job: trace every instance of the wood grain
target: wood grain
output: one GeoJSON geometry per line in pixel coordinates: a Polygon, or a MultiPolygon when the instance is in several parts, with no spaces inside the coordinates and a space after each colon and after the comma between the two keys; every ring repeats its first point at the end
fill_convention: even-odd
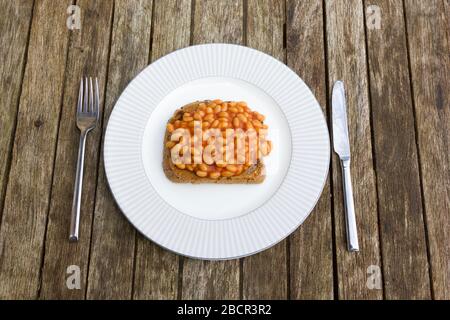
{"type": "Polygon", "coordinates": [[[204,261],[185,258],[184,261],[183,284],[182,299],[239,299],[239,273],[238,264],[239,260],[221,261],[204,261]]]}
{"type": "MultiPolygon", "coordinates": [[[[349,252],[347,248],[340,162],[337,156],[333,153],[332,173],[335,235],[336,269],[338,292],[338,299],[382,299],[383,295],[382,289],[369,289],[367,285],[369,278],[368,268],[372,265],[378,267],[378,271],[382,270],[380,255],[377,207],[377,193],[372,150],[368,76],[367,72],[364,24],[364,8],[361,1],[357,0],[346,1],[336,0],[326,2],[326,27],[329,95],[336,80],[343,80],[346,88],[347,111],[352,161],[351,167],[355,209],[360,247],[359,253],[349,252]]],[[[382,281],[381,271],[373,275],[382,281]]],[[[377,104],[372,108],[379,108],[377,104]]]]}
{"type": "MultiPolygon", "coordinates": [[[[290,238],[290,299],[333,299],[334,295],[333,288],[333,264],[331,192],[330,187],[330,178],[328,178],[321,196],[315,208],[307,219],[290,238]]],[[[286,4],[286,37],[287,65],[295,71],[312,90],[321,106],[325,116],[327,116],[327,103],[324,38],[324,29],[322,1],[318,0],[305,2],[293,1],[289,0],[286,4]]]]}
{"type": "Polygon", "coordinates": [[[0,101],[0,127],[1,131],[0,140],[0,219],[9,169],[10,160],[19,100],[22,84],[28,38],[32,15],[33,1],[15,1],[1,0],[0,5],[0,30],[2,30],[0,37],[0,57],[2,57],[2,62],[0,65],[0,95],[2,98],[0,101]]]}
{"type": "Polygon", "coordinates": [[[77,3],[81,10],[81,29],[73,31],[70,47],[66,73],[68,79],[65,83],[63,105],[59,129],[49,216],[48,220],[44,262],[42,276],[40,298],[45,299],[81,299],[85,298],[92,218],[94,206],[100,143],[102,128],[101,122],[89,133],[85,153],[84,177],[81,209],[80,230],[80,240],[76,243],[69,243],[68,235],[75,177],[79,137],[79,131],[76,126],[75,113],[78,96],[79,84],[81,77],[86,75],[99,77],[100,94],[102,98],[105,91],[106,76],[110,43],[113,2],[109,1],[96,1],[82,0],[77,3]],[[81,290],[69,290],[66,285],[67,269],[71,265],[76,265],[80,267],[81,275],[81,290]]]}
{"type": "Polygon", "coordinates": [[[12,153],[11,168],[6,193],[0,233],[0,298],[36,298],[39,289],[40,266],[42,258],[54,159],[62,94],[63,90],[69,30],[67,28],[64,13],[71,1],[35,1],[27,62],[20,100],[16,132],[12,153]]]}
{"type": "MultiPolygon", "coordinates": [[[[179,256],[173,253],[159,247],[141,235],[137,235],[137,242],[136,269],[135,274],[133,299],[176,299],[178,294],[179,256]]],[[[191,0],[156,0],[154,6],[154,13],[151,62],[175,50],[189,45],[190,37],[191,9],[191,0]]]]}
{"type": "MultiPolygon", "coordinates": [[[[97,186],[88,280],[87,299],[110,299],[131,298],[134,270],[135,236],[135,230],[125,218],[115,203],[108,187],[104,171],[103,156],[101,156],[97,186]]],[[[105,124],[109,117],[116,100],[130,80],[147,65],[149,55],[152,8],[152,0],[131,1],[120,0],[115,2],[111,50],[104,113],[105,124]]]]}
{"type": "MultiPolygon", "coordinates": [[[[183,265],[182,292],[181,298],[185,299],[214,299],[238,299],[240,295],[239,288],[239,260],[219,261],[212,262],[183,258],[183,265]]],[[[194,44],[214,42],[221,42],[242,44],[244,32],[243,27],[243,0],[217,1],[209,1],[211,0],[200,1],[196,0],[194,4],[194,16],[192,30],[192,39],[194,44]]]]}
{"type": "Polygon", "coordinates": [[[419,173],[415,133],[413,108],[411,96],[403,7],[402,1],[390,0],[388,1],[372,1],[371,4],[379,6],[382,14],[382,27],[378,29],[367,28],[368,55],[370,74],[370,83],[377,178],[382,249],[385,284],[385,294],[387,299],[423,299],[430,298],[430,285],[419,173]]]}
{"type": "Polygon", "coordinates": [[[217,42],[243,44],[244,35],[243,24],[243,0],[213,1],[215,0],[194,0],[194,19],[192,29],[193,34],[192,36],[193,44],[217,42]]]}
{"type": "Polygon", "coordinates": [[[445,17],[446,7],[450,6],[449,2],[435,0],[426,2],[413,0],[404,2],[406,13],[407,31],[409,47],[411,75],[417,130],[417,135],[425,208],[432,280],[432,287],[435,299],[450,299],[450,162],[449,153],[450,131],[450,101],[449,97],[450,87],[450,51],[449,36],[450,16],[445,17]]]}
{"type": "MultiPolygon", "coordinates": [[[[287,242],[285,240],[269,249],[249,257],[243,258],[243,299],[287,299],[288,295],[287,256],[287,242]]],[[[249,0],[247,12],[247,45],[254,48],[267,53],[282,61],[285,61],[285,52],[283,46],[283,32],[285,5],[282,0],[272,1],[249,0]]]]}

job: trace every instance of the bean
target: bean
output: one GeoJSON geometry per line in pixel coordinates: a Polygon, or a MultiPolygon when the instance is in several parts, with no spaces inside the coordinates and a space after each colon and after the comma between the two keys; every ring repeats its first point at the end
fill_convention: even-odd
{"type": "Polygon", "coordinates": [[[212,128],[217,128],[219,124],[219,119],[218,121],[217,119],[213,121],[211,125],[212,128]]]}
{"type": "Polygon", "coordinates": [[[260,150],[264,156],[268,154],[268,149],[267,142],[265,142],[260,146],[260,150]]]}
{"type": "Polygon", "coordinates": [[[176,144],[177,143],[173,141],[169,141],[166,143],[166,147],[170,149],[173,148],[176,144]]]}
{"type": "Polygon", "coordinates": [[[204,121],[202,124],[202,128],[205,129],[209,128],[210,124],[208,121],[204,121]]]}
{"type": "Polygon", "coordinates": [[[179,164],[175,164],[176,167],[180,169],[185,169],[186,168],[185,164],[181,163],[179,164]]]}
{"type": "Polygon", "coordinates": [[[225,170],[221,172],[221,176],[226,177],[232,177],[234,174],[235,173],[225,170]]]}
{"type": "Polygon", "coordinates": [[[214,116],[213,114],[209,114],[203,118],[205,119],[203,120],[210,122],[214,121],[214,116]]]}
{"type": "Polygon", "coordinates": [[[217,171],[213,172],[212,171],[209,175],[210,178],[214,179],[218,179],[220,177],[221,173],[217,171]]]}
{"type": "Polygon", "coordinates": [[[223,161],[218,161],[217,163],[216,161],[216,166],[219,168],[225,168],[227,164],[223,161]]]}
{"type": "Polygon", "coordinates": [[[261,114],[257,113],[255,113],[256,118],[260,121],[261,121],[261,122],[265,120],[265,116],[261,114]]]}
{"type": "Polygon", "coordinates": [[[237,114],[238,119],[242,122],[245,123],[247,123],[247,119],[242,113],[238,113],[240,114],[237,114]]]}
{"type": "Polygon", "coordinates": [[[237,117],[236,116],[233,120],[233,122],[232,122],[234,127],[237,128],[239,128],[240,124],[239,118],[237,117]]]}
{"type": "Polygon", "coordinates": [[[197,170],[196,173],[197,176],[201,177],[205,177],[207,176],[207,172],[205,171],[197,170]]]}
{"type": "Polygon", "coordinates": [[[261,128],[262,126],[262,124],[259,120],[255,119],[256,120],[252,120],[252,123],[255,128],[261,128]]]}

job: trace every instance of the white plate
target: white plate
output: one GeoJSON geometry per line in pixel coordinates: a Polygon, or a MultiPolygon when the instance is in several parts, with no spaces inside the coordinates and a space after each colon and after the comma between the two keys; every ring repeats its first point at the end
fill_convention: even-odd
{"type": "Polygon", "coordinates": [[[176,51],[156,61],[141,72],[128,86],[118,100],[109,120],[105,138],[104,151],[105,171],[113,195],[124,214],[135,227],[148,238],[167,249],[186,256],[205,259],[230,259],[249,255],[265,249],[284,239],[302,223],[316,204],[324,185],[328,171],[330,152],[327,126],[319,105],[310,90],[298,76],[281,62],[261,52],[242,46],[223,44],[209,44],[194,46],[176,51]],[[174,184],[165,177],[162,167],[163,140],[166,122],[177,108],[195,100],[216,99],[246,101],[251,108],[265,115],[274,147],[271,155],[264,159],[267,175],[265,182],[256,185],[174,184]]]}

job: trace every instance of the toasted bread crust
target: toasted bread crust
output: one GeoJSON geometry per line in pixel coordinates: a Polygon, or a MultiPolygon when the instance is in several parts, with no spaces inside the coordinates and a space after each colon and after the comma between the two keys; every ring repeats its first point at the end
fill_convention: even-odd
{"type": "MultiPolygon", "coordinates": [[[[255,184],[262,183],[265,178],[265,166],[260,158],[257,163],[249,168],[244,172],[239,175],[230,177],[220,177],[217,179],[213,179],[205,177],[199,177],[193,172],[177,168],[171,160],[171,154],[169,149],[164,145],[170,140],[170,134],[166,129],[163,145],[163,169],[167,178],[173,182],[178,183],[191,183],[196,184],[205,183],[228,184],[255,184]]],[[[199,101],[188,104],[177,110],[172,118],[168,122],[180,119],[182,112],[195,112],[199,103],[204,102],[208,104],[209,100],[199,101]]]]}

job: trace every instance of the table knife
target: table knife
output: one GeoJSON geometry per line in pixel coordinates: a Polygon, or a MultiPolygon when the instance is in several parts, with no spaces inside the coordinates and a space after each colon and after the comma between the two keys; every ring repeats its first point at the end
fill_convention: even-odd
{"type": "Polygon", "coordinates": [[[354,204],[352,187],[350,169],[350,148],[346,108],[345,89],[342,81],[336,81],[333,87],[332,96],[332,113],[333,135],[333,142],[334,150],[338,155],[340,159],[342,171],[343,190],[347,238],[348,250],[352,252],[359,250],[354,204]]]}

